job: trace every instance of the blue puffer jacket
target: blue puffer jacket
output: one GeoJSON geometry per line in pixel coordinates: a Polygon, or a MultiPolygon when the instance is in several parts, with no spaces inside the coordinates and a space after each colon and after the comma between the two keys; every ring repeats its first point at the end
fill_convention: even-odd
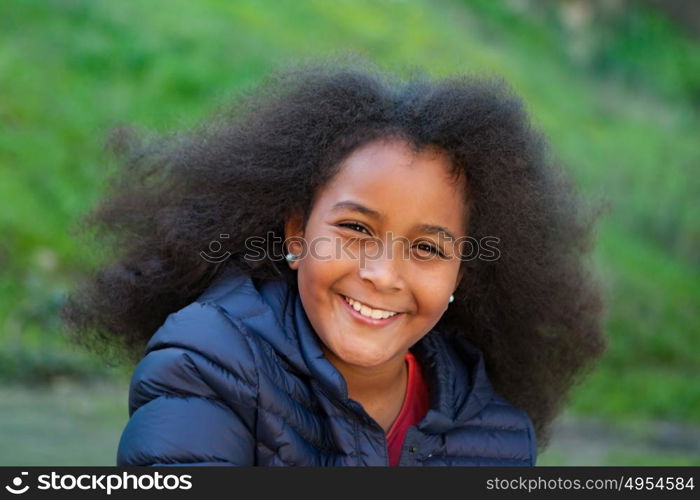
{"type": "MultiPolygon", "coordinates": [[[[146,354],[133,373],[129,394],[129,421],[122,434],[117,457],[117,465],[153,465],[376,466],[388,465],[385,434],[356,401],[348,399],[344,378],[324,356],[297,292],[280,280],[257,281],[238,271],[230,271],[217,280],[198,300],[170,316],[147,343],[146,354]]],[[[537,443],[529,415],[496,394],[487,378],[482,353],[466,340],[455,345],[435,328],[411,349],[423,368],[430,392],[431,408],[419,425],[409,428],[401,455],[400,466],[535,466],[537,443]]]]}

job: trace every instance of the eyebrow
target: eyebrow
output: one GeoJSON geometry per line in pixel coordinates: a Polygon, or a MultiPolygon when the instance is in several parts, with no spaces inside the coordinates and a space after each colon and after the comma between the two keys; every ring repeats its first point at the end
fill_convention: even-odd
{"type": "MultiPolygon", "coordinates": [[[[343,210],[349,210],[358,212],[377,220],[383,221],[385,218],[383,214],[377,211],[367,207],[359,203],[349,200],[345,200],[337,203],[331,208],[332,212],[343,210]]],[[[443,226],[432,224],[419,224],[415,228],[422,233],[427,234],[438,234],[442,233],[454,241],[457,239],[453,233],[443,226]]]]}

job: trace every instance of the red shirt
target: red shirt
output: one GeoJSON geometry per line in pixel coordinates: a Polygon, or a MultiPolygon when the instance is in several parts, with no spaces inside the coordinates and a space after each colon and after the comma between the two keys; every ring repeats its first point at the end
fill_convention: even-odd
{"type": "Polygon", "coordinates": [[[399,413],[386,435],[389,462],[389,466],[397,466],[399,462],[401,451],[408,428],[420,422],[429,409],[429,400],[427,387],[419,364],[409,350],[405,358],[408,365],[408,375],[406,395],[399,413]]]}

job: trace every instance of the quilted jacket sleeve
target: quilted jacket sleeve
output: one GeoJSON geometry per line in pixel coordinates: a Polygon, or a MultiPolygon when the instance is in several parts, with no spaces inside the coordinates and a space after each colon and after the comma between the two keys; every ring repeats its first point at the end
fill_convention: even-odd
{"type": "Polygon", "coordinates": [[[133,372],[129,393],[129,420],[122,434],[117,455],[117,465],[254,465],[257,380],[253,351],[243,333],[213,305],[195,303],[170,316],[148,343],[145,355],[133,372]]]}

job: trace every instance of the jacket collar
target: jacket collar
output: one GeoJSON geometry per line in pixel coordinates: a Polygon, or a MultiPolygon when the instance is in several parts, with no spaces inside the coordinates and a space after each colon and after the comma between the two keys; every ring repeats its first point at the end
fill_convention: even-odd
{"type": "MultiPolygon", "coordinates": [[[[235,268],[229,268],[196,300],[201,303],[214,303],[236,322],[242,323],[248,332],[259,336],[269,343],[294,371],[315,378],[328,395],[342,401],[347,400],[347,386],[340,372],[327,360],[320,347],[320,342],[304,310],[298,291],[281,279],[255,280],[235,268]]],[[[431,395],[431,408],[418,427],[424,431],[434,433],[445,431],[477,414],[491,399],[494,390],[487,376],[482,352],[466,339],[439,323],[411,349],[421,364],[431,395]]]]}

